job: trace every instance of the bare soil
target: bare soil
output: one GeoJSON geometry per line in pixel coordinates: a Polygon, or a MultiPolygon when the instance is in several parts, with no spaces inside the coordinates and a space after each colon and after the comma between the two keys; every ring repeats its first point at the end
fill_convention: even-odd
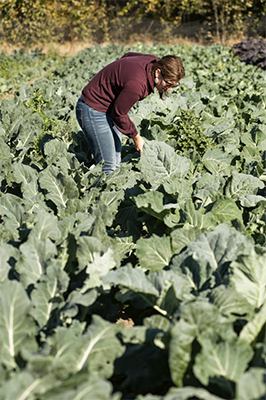
{"type": "MultiPolygon", "coordinates": [[[[76,54],[83,49],[95,46],[98,43],[94,42],[87,41],[85,42],[69,42],[59,43],[53,42],[46,44],[40,46],[40,49],[46,54],[57,54],[61,56],[72,56],[76,54]]],[[[169,45],[202,45],[209,46],[201,40],[192,40],[185,37],[176,37],[162,44],[169,45]]],[[[112,43],[113,44],[121,45],[122,44],[126,47],[140,42],[144,43],[148,45],[151,45],[155,42],[153,41],[141,38],[142,40],[136,41],[138,40],[133,41],[133,40],[126,43],[114,42],[104,42],[99,45],[102,47],[104,47],[112,43]]],[[[22,47],[18,45],[11,46],[10,44],[0,43],[0,52],[4,52],[6,54],[11,54],[21,49],[22,47]]],[[[226,46],[230,46],[241,41],[241,38],[235,37],[229,38],[226,43],[226,46]]],[[[23,47],[26,51],[31,51],[36,49],[36,45],[31,48],[27,48],[23,47]]],[[[214,40],[211,44],[216,44],[214,40]]],[[[156,43],[160,43],[158,40],[156,43]]]]}

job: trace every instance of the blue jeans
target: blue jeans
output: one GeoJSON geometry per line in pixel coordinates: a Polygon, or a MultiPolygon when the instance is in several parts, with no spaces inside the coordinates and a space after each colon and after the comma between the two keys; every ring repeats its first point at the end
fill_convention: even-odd
{"type": "Polygon", "coordinates": [[[120,166],[122,145],[122,134],[113,123],[111,117],[105,113],[97,111],[87,105],[80,96],[76,106],[76,116],[80,126],[86,138],[89,148],[93,155],[96,163],[97,164],[103,160],[104,164],[102,171],[106,173],[107,176],[111,174],[114,170],[120,166]]]}

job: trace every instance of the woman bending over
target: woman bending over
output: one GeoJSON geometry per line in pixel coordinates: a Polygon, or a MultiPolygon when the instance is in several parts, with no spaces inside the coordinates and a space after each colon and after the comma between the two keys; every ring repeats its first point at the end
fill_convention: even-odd
{"type": "Polygon", "coordinates": [[[172,55],[167,55],[159,59],[155,56],[146,54],[129,52],[119,59],[111,63],[98,72],[84,88],[76,106],[76,115],[80,126],[83,131],[96,164],[104,160],[103,172],[108,176],[117,168],[120,166],[121,159],[122,139],[122,133],[133,139],[137,150],[141,153],[145,142],[143,138],[139,135],[135,126],[128,116],[128,112],[136,102],[142,100],[152,93],[156,87],[161,99],[164,93],[179,84],[179,82],[185,75],[184,69],[180,58],[172,55]]]}

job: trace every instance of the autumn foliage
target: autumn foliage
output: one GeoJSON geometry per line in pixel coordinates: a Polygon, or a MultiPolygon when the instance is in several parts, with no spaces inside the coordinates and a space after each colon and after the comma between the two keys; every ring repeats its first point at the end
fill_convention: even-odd
{"type": "Polygon", "coordinates": [[[104,41],[124,41],[134,34],[149,34],[157,40],[163,40],[177,34],[177,28],[184,24],[196,22],[200,28],[195,32],[188,32],[196,38],[206,39],[224,44],[230,35],[265,37],[266,4],[264,0],[251,0],[247,1],[237,0],[135,0],[63,0],[0,0],[0,42],[13,44],[32,45],[47,43],[52,41],[60,43],[68,41],[91,41],[95,43],[100,43],[104,41]]]}

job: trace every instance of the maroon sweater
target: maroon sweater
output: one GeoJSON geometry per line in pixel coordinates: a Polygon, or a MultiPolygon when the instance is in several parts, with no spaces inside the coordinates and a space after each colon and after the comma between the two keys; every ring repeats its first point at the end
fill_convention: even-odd
{"type": "Polygon", "coordinates": [[[132,106],[138,101],[143,99],[154,91],[154,80],[150,72],[152,63],[159,59],[152,55],[143,54],[130,52],[126,54],[121,58],[113,62],[105,67],[95,75],[91,81],[85,86],[82,92],[83,99],[89,106],[98,111],[104,112],[110,115],[113,121],[119,130],[133,139],[138,133],[134,124],[127,115],[132,106]]]}

